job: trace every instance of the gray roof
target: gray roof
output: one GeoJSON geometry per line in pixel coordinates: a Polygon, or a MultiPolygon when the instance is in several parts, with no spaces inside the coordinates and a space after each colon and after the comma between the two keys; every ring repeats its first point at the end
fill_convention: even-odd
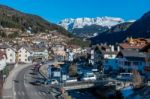
{"type": "Polygon", "coordinates": [[[3,49],[10,48],[10,46],[4,43],[3,43],[1,44],[0,45],[0,49],[3,49]]]}
{"type": "Polygon", "coordinates": [[[0,49],[5,49],[9,48],[16,52],[16,49],[9,45],[5,43],[1,43],[3,44],[0,44],[0,49]]]}
{"type": "Polygon", "coordinates": [[[122,50],[121,53],[122,53],[124,57],[142,57],[140,58],[144,57],[142,58],[146,57],[146,54],[142,52],[139,52],[135,50],[122,50]]]}
{"type": "Polygon", "coordinates": [[[100,51],[103,53],[101,54],[113,54],[117,55],[119,53],[116,51],[112,51],[114,52],[110,51],[102,51],[104,50],[100,51]]]}
{"type": "Polygon", "coordinates": [[[22,48],[22,47],[26,49],[29,53],[32,53],[32,50],[30,46],[25,44],[24,44],[20,46],[19,45],[18,50],[22,48]]]}

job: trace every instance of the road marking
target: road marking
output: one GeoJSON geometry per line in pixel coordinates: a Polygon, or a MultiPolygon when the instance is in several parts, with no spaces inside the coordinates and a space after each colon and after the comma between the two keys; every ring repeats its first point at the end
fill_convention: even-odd
{"type": "Polygon", "coordinates": [[[42,93],[40,92],[37,93],[40,95],[42,95],[42,93]]]}
{"type": "Polygon", "coordinates": [[[41,92],[45,97],[46,95],[46,93],[42,92],[41,92]]]}
{"type": "Polygon", "coordinates": [[[23,91],[22,93],[23,97],[25,94],[23,91]]]}
{"type": "Polygon", "coordinates": [[[27,80],[28,78],[28,72],[25,72],[24,77],[24,85],[26,88],[30,87],[30,86],[27,80]]]}
{"type": "Polygon", "coordinates": [[[17,91],[19,92],[14,92],[14,96],[15,95],[25,96],[25,93],[22,91],[17,91]]]}
{"type": "Polygon", "coordinates": [[[34,92],[34,95],[38,95],[38,93],[36,92],[34,92]]]}
{"type": "Polygon", "coordinates": [[[19,95],[21,95],[21,93],[19,92],[16,93],[19,95]]]}
{"type": "Polygon", "coordinates": [[[14,96],[16,96],[16,92],[14,90],[14,96]]]}

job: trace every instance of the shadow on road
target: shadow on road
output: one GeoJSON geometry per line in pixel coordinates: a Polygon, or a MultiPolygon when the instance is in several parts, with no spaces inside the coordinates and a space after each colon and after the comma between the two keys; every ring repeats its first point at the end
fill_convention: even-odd
{"type": "Polygon", "coordinates": [[[19,81],[17,80],[12,80],[16,83],[19,83],[19,81]]]}
{"type": "Polygon", "coordinates": [[[28,73],[31,75],[37,75],[37,73],[33,72],[28,73]]]}
{"type": "Polygon", "coordinates": [[[37,82],[29,82],[29,84],[36,86],[40,86],[41,84],[37,82]]]}

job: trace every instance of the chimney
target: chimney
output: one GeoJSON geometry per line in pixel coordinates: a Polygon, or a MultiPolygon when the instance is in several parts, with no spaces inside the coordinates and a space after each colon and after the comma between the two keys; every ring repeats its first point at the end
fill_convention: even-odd
{"type": "Polygon", "coordinates": [[[111,51],[114,52],[114,45],[111,46],[111,51]]]}
{"type": "Polygon", "coordinates": [[[117,46],[117,51],[120,52],[120,46],[117,46]]]}

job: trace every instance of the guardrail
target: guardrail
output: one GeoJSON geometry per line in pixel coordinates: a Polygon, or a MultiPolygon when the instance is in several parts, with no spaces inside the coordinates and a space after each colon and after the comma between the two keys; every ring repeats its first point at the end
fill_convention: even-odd
{"type": "Polygon", "coordinates": [[[109,82],[105,80],[101,81],[80,81],[76,82],[64,83],[63,86],[65,90],[67,90],[80,89],[89,88],[98,86],[102,86],[106,84],[107,83],[109,82]]]}

